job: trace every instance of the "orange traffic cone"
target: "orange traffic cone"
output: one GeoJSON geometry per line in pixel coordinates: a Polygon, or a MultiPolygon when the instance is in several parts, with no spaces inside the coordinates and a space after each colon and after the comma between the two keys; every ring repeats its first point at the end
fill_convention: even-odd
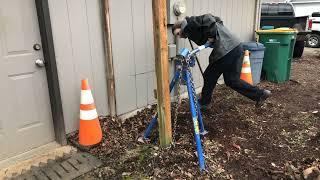
{"type": "Polygon", "coordinates": [[[84,146],[88,146],[98,144],[102,139],[102,132],[99,121],[98,116],[91,91],[88,81],[88,79],[83,79],[82,81],[81,94],[80,115],[79,139],[79,144],[84,146]]]}
{"type": "Polygon", "coordinates": [[[253,85],[253,83],[251,71],[250,62],[249,56],[249,52],[250,51],[246,50],[245,51],[243,62],[240,78],[241,79],[250,84],[253,85]]]}

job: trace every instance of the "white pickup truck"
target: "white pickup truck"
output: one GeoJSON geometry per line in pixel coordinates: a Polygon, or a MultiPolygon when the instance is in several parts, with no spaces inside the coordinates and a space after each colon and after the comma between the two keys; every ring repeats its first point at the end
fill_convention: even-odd
{"type": "MultiPolygon", "coordinates": [[[[279,10],[282,8],[280,7],[285,5],[284,4],[287,4],[287,9],[291,11],[289,7],[289,3],[293,8],[294,16],[295,16],[295,20],[301,25],[303,25],[296,29],[298,29],[300,33],[300,36],[298,33],[297,41],[295,49],[295,53],[301,55],[303,54],[301,53],[297,53],[303,51],[302,46],[302,44],[299,37],[303,37],[303,36],[300,31],[304,31],[304,35],[306,36],[305,40],[307,45],[305,46],[317,48],[315,47],[320,47],[320,0],[262,0],[265,5],[268,1],[268,3],[273,2],[272,5],[275,6],[279,6],[279,10]],[[305,22],[306,26],[303,26],[304,22],[307,16],[308,22],[305,22]],[[276,3],[282,4],[283,5],[276,5],[276,3]]],[[[292,18],[285,17],[288,19],[287,24],[285,22],[285,25],[292,24],[292,18]]],[[[283,11],[282,14],[283,14],[281,18],[283,19],[284,15],[283,11]]],[[[264,10],[262,5],[262,11],[264,10]]],[[[262,13],[262,19],[264,18],[262,13]]],[[[284,26],[283,24],[280,25],[284,26]]]]}
{"type": "Polygon", "coordinates": [[[306,29],[307,33],[306,40],[306,46],[313,47],[320,47],[320,0],[286,0],[286,2],[288,2],[292,4],[295,12],[295,16],[298,17],[308,16],[309,18],[306,29]]]}
{"type": "Polygon", "coordinates": [[[320,12],[316,12],[312,13],[311,17],[309,17],[308,28],[308,29],[310,32],[309,34],[308,32],[306,43],[307,46],[315,48],[320,47],[320,12]]]}

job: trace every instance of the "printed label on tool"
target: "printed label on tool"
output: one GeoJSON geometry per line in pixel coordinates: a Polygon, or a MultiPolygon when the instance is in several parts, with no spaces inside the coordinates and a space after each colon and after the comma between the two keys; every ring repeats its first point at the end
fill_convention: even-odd
{"type": "Polygon", "coordinates": [[[195,134],[199,134],[199,126],[197,118],[193,118],[194,127],[195,131],[195,134]]]}

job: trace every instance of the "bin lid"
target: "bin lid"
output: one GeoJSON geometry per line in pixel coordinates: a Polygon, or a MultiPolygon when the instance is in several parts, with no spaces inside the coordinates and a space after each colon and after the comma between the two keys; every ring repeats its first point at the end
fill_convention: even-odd
{"type": "Polygon", "coordinates": [[[264,50],[265,48],[266,47],[262,44],[257,42],[243,42],[242,45],[245,50],[254,51],[264,50]]]}
{"type": "Polygon", "coordinates": [[[294,29],[290,28],[275,28],[277,29],[261,30],[257,30],[256,33],[259,34],[291,34],[298,33],[298,31],[294,29]]]}

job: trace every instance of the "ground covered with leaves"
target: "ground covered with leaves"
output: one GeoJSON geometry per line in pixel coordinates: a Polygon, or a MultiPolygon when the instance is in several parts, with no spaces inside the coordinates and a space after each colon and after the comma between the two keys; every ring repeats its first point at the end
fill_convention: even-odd
{"type": "MultiPolygon", "coordinates": [[[[205,127],[209,132],[203,139],[206,159],[207,172],[200,174],[193,135],[192,122],[187,101],[183,101],[178,113],[177,132],[175,136],[176,142],[174,147],[164,149],[159,148],[156,131],[152,133],[151,143],[142,143],[138,141],[154,111],[154,107],[148,108],[138,113],[133,117],[124,120],[108,117],[102,119],[101,123],[104,134],[102,143],[88,150],[102,161],[104,165],[84,175],[78,179],[316,179],[320,179],[320,69],[320,53],[313,49],[307,49],[303,58],[293,61],[291,81],[281,84],[276,84],[268,82],[262,82],[258,86],[271,90],[273,94],[261,108],[256,108],[253,102],[222,85],[217,87],[214,94],[214,102],[208,111],[203,112],[205,127]]],[[[70,139],[76,139],[77,134],[71,134],[70,139]]]]}

